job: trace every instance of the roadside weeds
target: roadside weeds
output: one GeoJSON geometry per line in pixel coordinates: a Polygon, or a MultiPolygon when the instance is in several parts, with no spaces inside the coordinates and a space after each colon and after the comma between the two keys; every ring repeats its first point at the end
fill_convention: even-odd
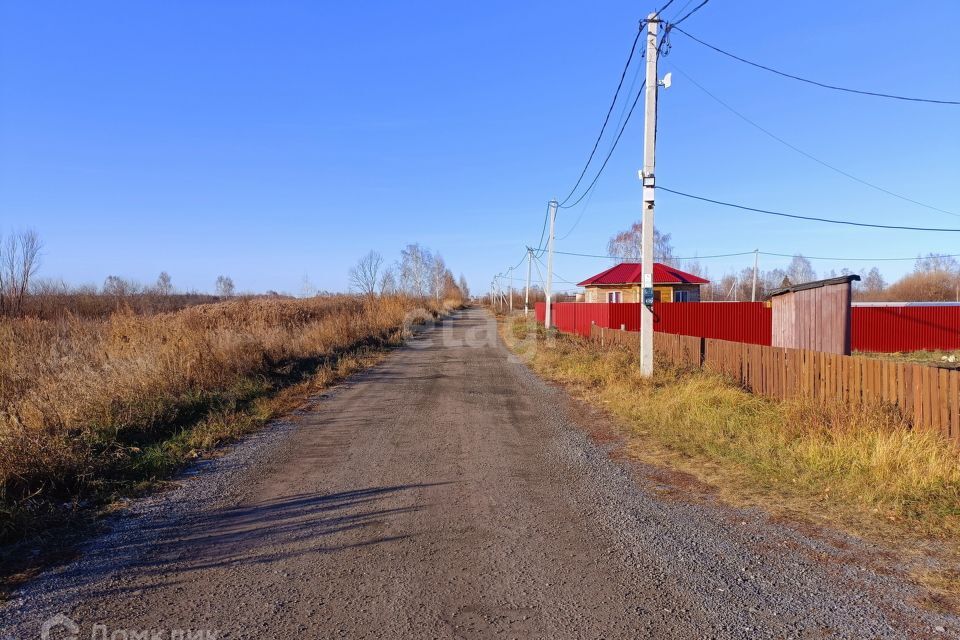
{"type": "Polygon", "coordinates": [[[892,549],[909,560],[903,563],[930,594],[926,606],[957,611],[960,600],[960,456],[935,434],[910,430],[897,413],[888,407],[849,408],[838,403],[826,405],[800,400],[777,403],[749,393],[721,376],[705,372],[660,367],[651,381],[639,377],[636,354],[624,348],[605,348],[577,337],[552,334],[520,317],[501,322],[501,335],[510,348],[544,378],[563,384],[573,396],[613,416],[616,430],[624,438],[627,455],[647,463],[679,470],[710,486],[723,501],[739,506],[755,506],[788,521],[837,528],[892,549]]]}
{"type": "Polygon", "coordinates": [[[77,357],[58,369],[42,361],[42,349],[20,353],[20,371],[39,361],[30,392],[46,384],[42,398],[51,409],[42,414],[11,391],[0,409],[7,408],[0,425],[0,470],[4,471],[0,507],[0,542],[4,543],[0,572],[3,594],[52,563],[69,559],[77,544],[95,530],[103,516],[121,508],[123,500],[160,487],[193,460],[220,455],[218,449],[293,411],[319,392],[354,373],[373,366],[407,337],[411,325],[446,313],[443,308],[409,314],[417,305],[406,300],[386,300],[383,307],[372,310],[368,303],[336,300],[281,303],[228,303],[195,308],[167,316],[127,316],[105,320],[107,328],[123,325],[122,341],[98,322],[85,322],[58,332],[38,323],[32,345],[54,344],[60,352],[76,351],[77,357]],[[64,416],[57,427],[50,426],[52,410],[64,416]],[[82,388],[86,395],[78,398],[72,390],[82,388]],[[101,357],[104,375],[93,361],[101,357]],[[36,427],[26,421],[36,414],[36,427]]]}

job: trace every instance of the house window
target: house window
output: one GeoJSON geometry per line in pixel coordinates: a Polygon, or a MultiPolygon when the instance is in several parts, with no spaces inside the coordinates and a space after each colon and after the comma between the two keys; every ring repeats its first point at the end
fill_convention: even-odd
{"type": "Polygon", "coordinates": [[[690,291],[674,291],[673,297],[675,302],[690,302],[690,291]]]}
{"type": "Polygon", "coordinates": [[[607,294],[607,303],[621,303],[621,291],[608,291],[607,294]]]}

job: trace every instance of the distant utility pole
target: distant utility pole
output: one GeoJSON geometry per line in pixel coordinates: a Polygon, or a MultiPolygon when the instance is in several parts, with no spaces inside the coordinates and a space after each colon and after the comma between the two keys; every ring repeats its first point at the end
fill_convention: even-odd
{"type": "Polygon", "coordinates": [[[753,273],[752,292],[751,298],[751,302],[756,302],[756,298],[758,277],[758,264],[759,254],[758,249],[755,249],[755,261],[753,273]]]}
{"type": "Polygon", "coordinates": [[[644,164],[642,172],[643,194],[641,255],[642,262],[641,266],[643,297],[640,313],[640,367],[642,376],[649,377],[653,375],[653,262],[655,187],[655,157],[658,80],[658,45],[657,40],[659,20],[656,12],[648,16],[647,31],[644,146],[644,164]]]}
{"type": "Polygon", "coordinates": [[[508,285],[509,305],[509,310],[512,316],[513,308],[513,289],[512,284],[513,280],[512,273],[515,267],[510,267],[507,272],[508,285]]]}
{"type": "Polygon", "coordinates": [[[527,252],[528,264],[525,294],[524,315],[527,316],[529,312],[529,296],[531,280],[531,275],[533,255],[533,251],[531,247],[527,247],[527,252]]]}
{"type": "Polygon", "coordinates": [[[555,222],[558,205],[557,200],[551,200],[549,204],[549,223],[548,256],[546,280],[545,328],[549,329],[552,325],[552,288],[555,222]]]}

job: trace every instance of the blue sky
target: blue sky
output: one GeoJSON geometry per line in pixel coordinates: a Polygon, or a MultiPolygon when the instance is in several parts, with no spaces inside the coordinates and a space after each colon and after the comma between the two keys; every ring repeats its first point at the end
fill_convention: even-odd
{"type": "MultiPolygon", "coordinates": [[[[639,20],[656,4],[565,2],[324,2],[306,1],[0,2],[0,231],[33,226],[46,242],[42,275],[98,284],[111,273],[149,282],[166,269],[180,288],[211,289],[217,274],[230,274],[240,290],[299,290],[305,273],[319,289],[345,290],[349,265],[371,248],[393,260],[407,242],[419,242],[437,251],[478,290],[486,289],[492,275],[521,259],[524,245],[537,242],[547,199],[565,195],[578,175],[605,113],[639,20]]],[[[779,78],[719,56],[676,33],[660,73],[675,70],[672,88],[661,93],[657,177],[664,186],[760,207],[881,223],[960,227],[960,219],[889,197],[842,177],[768,138],[720,107],[674,69],[678,68],[754,121],[810,153],[864,179],[959,214],[960,107],[908,103],[836,93],[779,78]]],[[[904,3],[772,2],[713,0],[683,25],[693,34],[735,53],[797,74],[869,90],[960,100],[960,52],[954,39],[960,3],[944,0],[904,3]]],[[[960,253],[960,235],[866,230],[769,218],[661,195],[657,206],[657,226],[672,234],[678,255],[688,256],[753,250],[861,258],[912,256],[930,251],[960,253]]],[[[556,247],[570,252],[603,253],[608,237],[639,217],[642,130],[638,111],[576,229],[556,247]]],[[[556,273],[574,281],[605,267],[603,261],[559,255],[556,273]]],[[[753,263],[748,257],[704,261],[713,277],[753,263]]],[[[870,267],[871,261],[815,262],[817,270],[870,267]]],[[[562,211],[557,235],[566,234],[581,210],[562,211]]],[[[890,279],[913,267],[905,262],[880,264],[890,279]]],[[[786,264],[766,257],[763,268],[786,264]]]]}

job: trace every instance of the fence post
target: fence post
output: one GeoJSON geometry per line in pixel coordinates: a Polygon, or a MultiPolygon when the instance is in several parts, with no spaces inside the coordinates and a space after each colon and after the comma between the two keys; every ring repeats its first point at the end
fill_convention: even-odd
{"type": "Polygon", "coordinates": [[[698,368],[702,369],[704,365],[705,359],[705,338],[701,337],[699,339],[699,359],[698,368]]]}

